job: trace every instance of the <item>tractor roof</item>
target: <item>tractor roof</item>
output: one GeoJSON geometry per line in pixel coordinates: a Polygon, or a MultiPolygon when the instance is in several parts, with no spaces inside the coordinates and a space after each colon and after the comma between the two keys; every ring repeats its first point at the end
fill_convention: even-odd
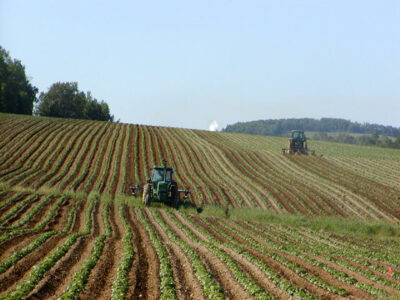
{"type": "Polygon", "coordinates": [[[166,168],[166,170],[174,170],[170,167],[160,166],[153,166],[153,169],[162,169],[166,168]]]}

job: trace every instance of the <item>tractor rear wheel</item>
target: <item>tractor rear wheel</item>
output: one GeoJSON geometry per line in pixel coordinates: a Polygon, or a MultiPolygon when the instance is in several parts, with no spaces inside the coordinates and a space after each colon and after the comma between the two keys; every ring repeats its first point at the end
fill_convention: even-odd
{"type": "Polygon", "coordinates": [[[150,184],[146,184],[144,187],[143,192],[143,203],[145,206],[149,206],[151,202],[150,194],[151,188],[150,184]]]}

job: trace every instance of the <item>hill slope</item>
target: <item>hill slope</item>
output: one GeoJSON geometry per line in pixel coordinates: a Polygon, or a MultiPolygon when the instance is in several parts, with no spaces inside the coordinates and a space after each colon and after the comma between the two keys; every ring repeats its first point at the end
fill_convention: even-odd
{"type": "Polygon", "coordinates": [[[286,139],[278,138],[99,122],[24,117],[0,114],[0,299],[227,299],[289,299],[386,298],[400,296],[400,268],[398,215],[399,211],[399,151],[325,143],[311,143],[318,153],[323,153],[324,157],[282,156],[280,150],[286,139]],[[129,184],[144,181],[152,164],[160,164],[165,157],[176,170],[178,182],[192,189],[193,200],[200,204],[239,207],[231,209],[208,205],[200,215],[190,208],[171,209],[165,206],[144,208],[138,199],[126,195],[129,184]],[[363,221],[354,217],[381,219],[377,222],[363,221]],[[287,211],[301,216],[287,215],[287,211]],[[336,216],[349,216],[345,220],[336,216]]]}
{"type": "Polygon", "coordinates": [[[0,181],[10,186],[19,186],[25,188],[65,191],[97,192],[112,199],[127,193],[129,185],[145,182],[152,165],[160,165],[164,158],[176,171],[178,184],[192,190],[192,199],[197,205],[210,204],[238,207],[259,207],[278,214],[286,212],[307,215],[331,215],[367,217],[378,219],[400,219],[400,151],[320,142],[315,142],[310,145],[321,156],[281,156],[280,149],[287,139],[276,137],[265,137],[227,133],[216,133],[193,130],[87,121],[32,118],[18,118],[2,115],[0,121],[0,163],[0,181]]]}

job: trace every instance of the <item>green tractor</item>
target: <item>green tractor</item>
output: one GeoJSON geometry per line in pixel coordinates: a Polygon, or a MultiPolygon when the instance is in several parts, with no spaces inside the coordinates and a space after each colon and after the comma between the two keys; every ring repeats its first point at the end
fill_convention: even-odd
{"type": "Polygon", "coordinates": [[[190,192],[189,190],[179,190],[176,181],[174,181],[172,177],[174,172],[172,168],[166,166],[166,164],[164,161],[164,166],[154,166],[152,169],[152,175],[150,179],[148,179],[146,184],[137,186],[131,186],[130,189],[133,196],[136,196],[139,191],[143,191],[142,197],[144,206],[149,206],[153,202],[161,202],[172,206],[178,208],[180,200],[180,195],[183,194],[183,198],[187,199],[190,192]]]}
{"type": "Polygon", "coordinates": [[[282,154],[302,154],[309,155],[307,154],[315,155],[315,151],[313,150],[308,150],[307,143],[307,139],[305,135],[304,131],[296,130],[292,130],[289,139],[288,144],[288,148],[282,148],[282,154]]]}

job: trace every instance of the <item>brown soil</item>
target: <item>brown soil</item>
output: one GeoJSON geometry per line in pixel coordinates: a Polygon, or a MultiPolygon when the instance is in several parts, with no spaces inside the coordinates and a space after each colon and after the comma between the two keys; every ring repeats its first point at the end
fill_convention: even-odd
{"type": "Polygon", "coordinates": [[[387,295],[397,295],[400,293],[399,291],[395,289],[378,283],[365,277],[358,273],[332,262],[328,260],[309,253],[304,253],[307,255],[327,265],[340,271],[345,273],[354,278],[358,281],[363,283],[372,285],[377,288],[384,290],[389,294],[387,295]]]}
{"type": "MultiPolygon", "coordinates": [[[[115,205],[110,205],[109,217],[110,219],[110,224],[112,228],[112,236],[106,240],[102,255],[96,265],[93,269],[84,290],[80,295],[80,299],[110,299],[112,290],[112,285],[117,276],[116,275],[118,264],[122,257],[123,248],[121,239],[122,237],[123,226],[118,214],[118,207],[115,205]]],[[[98,214],[99,218],[98,223],[103,224],[102,217],[102,212],[98,214]]],[[[104,234],[105,230],[103,225],[101,227],[100,234],[104,234]]]]}
{"type": "Polygon", "coordinates": [[[28,186],[28,184],[35,189],[37,189],[43,185],[52,186],[54,181],[59,177],[61,177],[64,171],[64,165],[68,162],[70,162],[68,155],[70,154],[71,150],[75,144],[75,141],[81,137],[82,133],[88,130],[89,126],[83,126],[75,125],[72,129],[63,136],[60,140],[56,142],[56,146],[53,146],[49,153],[46,153],[41,157],[39,162],[40,166],[39,172],[32,178],[26,182],[28,186]]]}
{"type": "MultiPolygon", "coordinates": [[[[254,256],[263,261],[289,281],[296,285],[301,286],[305,288],[312,293],[317,295],[322,298],[330,298],[338,296],[325,290],[303,278],[296,274],[294,271],[270,257],[256,250],[246,246],[246,250],[254,256]]],[[[237,241],[244,245],[248,244],[245,240],[239,237],[235,232],[231,231],[224,227],[219,224],[218,221],[213,218],[208,218],[210,222],[212,222],[214,226],[223,231],[231,236],[237,241]]],[[[237,227],[237,225],[229,221],[225,222],[231,226],[241,231],[246,234],[249,234],[243,230],[237,227]]],[[[263,241],[259,239],[255,236],[250,234],[249,235],[258,242],[269,245],[263,241]]],[[[275,250],[269,249],[270,252],[275,250]]]]}
{"type": "MultiPolygon", "coordinates": [[[[67,221],[68,217],[68,213],[73,206],[75,202],[74,200],[68,199],[64,199],[62,203],[58,208],[55,213],[51,220],[49,222],[45,227],[45,230],[53,230],[57,231],[62,230],[62,229],[67,221]]],[[[79,211],[80,211],[82,207],[82,203],[81,203],[78,208],[76,214],[79,215],[79,211]]]]}
{"type": "MultiPolygon", "coordinates": [[[[156,222],[153,217],[149,210],[146,210],[146,214],[163,243],[167,250],[169,254],[171,263],[174,273],[174,277],[176,285],[176,291],[179,299],[205,299],[205,296],[203,294],[201,286],[195,274],[190,261],[178,244],[171,241],[161,225],[156,222]]],[[[163,212],[161,216],[164,216],[163,212]]]]}
{"type": "MultiPolygon", "coordinates": [[[[52,146],[47,151],[37,158],[41,160],[37,162],[34,162],[38,165],[34,168],[32,168],[32,172],[28,172],[24,177],[26,177],[32,174],[38,170],[36,174],[28,180],[24,181],[23,184],[25,186],[33,186],[36,188],[43,185],[38,181],[44,177],[47,177],[46,180],[40,180],[44,183],[51,183],[50,178],[58,172],[62,173],[66,171],[62,167],[65,163],[69,161],[67,157],[62,160],[63,152],[66,151],[69,153],[71,149],[68,144],[73,143],[79,138],[88,127],[80,126],[80,122],[71,128],[65,130],[51,143],[48,144],[52,146]],[[55,161],[62,162],[57,170],[52,170],[45,167],[46,165],[54,168],[55,161]]],[[[29,163],[32,165],[35,163],[31,162],[29,163]]]]}
{"type": "Polygon", "coordinates": [[[29,196],[30,196],[30,194],[24,193],[20,193],[15,199],[7,204],[0,208],[0,217],[3,217],[8,211],[12,209],[14,205],[15,205],[19,202],[22,201],[29,196]]]}
{"type": "MultiPolygon", "coordinates": [[[[101,179],[101,182],[99,188],[99,193],[103,193],[108,184],[111,182],[111,176],[119,175],[118,171],[116,174],[112,172],[112,166],[115,160],[116,161],[118,166],[121,158],[122,157],[119,157],[115,158],[115,154],[116,146],[121,135],[122,130],[123,132],[122,126],[118,126],[118,129],[114,127],[114,131],[117,130],[117,133],[114,138],[113,141],[110,141],[111,145],[111,151],[109,152],[108,159],[109,157],[108,165],[105,165],[104,160],[100,167],[109,170],[106,174],[105,178],[101,179]]],[[[104,153],[108,153],[108,150],[107,152],[104,153]]],[[[115,187],[116,189],[116,184],[115,187]]],[[[115,189],[114,192],[115,194],[115,189]]]]}
{"type": "Polygon", "coordinates": [[[1,261],[6,258],[13,254],[14,252],[20,250],[26,246],[38,236],[38,232],[26,232],[10,238],[0,243],[0,261],[1,261]]]}
{"type": "MultiPolygon", "coordinates": [[[[83,181],[81,185],[77,189],[85,189],[84,192],[88,193],[93,190],[97,182],[96,182],[102,170],[101,166],[105,166],[106,154],[108,149],[115,140],[116,135],[118,135],[118,132],[113,130],[113,129],[110,125],[109,129],[109,133],[102,136],[100,141],[100,145],[94,147],[92,150],[94,153],[91,160],[89,170],[89,175],[87,179],[87,182],[83,181]]],[[[110,161],[112,160],[110,156],[110,161]]]]}
{"type": "Polygon", "coordinates": [[[81,166],[85,168],[80,170],[76,174],[83,174],[79,176],[79,180],[76,182],[74,182],[72,187],[74,191],[81,188],[85,184],[87,180],[91,180],[92,174],[96,166],[96,162],[100,160],[99,156],[100,154],[106,146],[106,143],[102,142],[107,138],[108,139],[111,134],[111,127],[108,125],[106,125],[101,133],[102,134],[93,135],[89,145],[90,145],[89,149],[83,153],[83,157],[80,158],[82,162],[88,161],[88,164],[86,166],[83,162],[81,166]]]}
{"type": "Polygon", "coordinates": [[[138,172],[139,180],[140,178],[141,183],[144,183],[146,179],[144,174],[143,157],[145,154],[142,153],[142,143],[144,143],[143,138],[142,130],[140,125],[136,125],[136,134],[135,153],[135,168],[137,168],[138,172]]]}
{"type": "Polygon", "coordinates": [[[326,271],[321,268],[315,266],[305,260],[295,256],[282,251],[274,250],[270,250],[277,253],[283,256],[287,259],[297,264],[304,269],[308,271],[308,273],[313,274],[319,277],[324,281],[334,286],[340,287],[344,289],[352,296],[356,298],[367,298],[368,294],[364,291],[360,289],[353,285],[351,285],[337,279],[332,275],[326,271]]]}
{"type": "Polygon", "coordinates": [[[144,168],[143,170],[145,175],[146,173],[145,169],[148,171],[153,165],[152,157],[150,157],[150,148],[151,148],[150,144],[151,140],[151,136],[148,131],[148,126],[141,126],[141,130],[143,137],[144,149],[144,153],[142,153],[142,162],[144,159],[144,168]]]}
{"type": "Polygon", "coordinates": [[[19,122],[17,121],[12,121],[11,120],[9,128],[11,128],[7,133],[6,131],[6,135],[2,134],[8,138],[3,139],[0,148],[1,151],[6,151],[2,149],[6,147],[7,146],[12,146],[10,142],[19,139],[16,137],[22,133],[24,133],[31,128],[39,123],[41,121],[36,120],[32,121],[29,121],[23,120],[19,122]]]}
{"type": "Polygon", "coordinates": [[[313,210],[315,214],[322,214],[318,211],[315,211],[314,207],[309,201],[313,202],[313,203],[328,215],[340,215],[344,217],[349,216],[333,202],[324,194],[315,189],[310,185],[306,185],[300,181],[292,182],[288,180],[282,172],[276,168],[266,160],[264,156],[259,153],[254,153],[252,157],[255,157],[270,169],[272,169],[274,174],[282,174],[279,178],[280,181],[285,183],[286,186],[290,186],[294,185],[296,190],[300,191],[302,194],[308,196],[303,199],[309,208],[313,210]]]}
{"type": "Polygon", "coordinates": [[[57,198],[53,197],[51,197],[41,208],[38,212],[37,211],[33,217],[22,227],[27,228],[32,228],[34,227],[42,221],[46,216],[46,215],[57,200],[57,198]]]}
{"type": "MultiPolygon", "coordinates": [[[[4,273],[0,275],[0,290],[12,289],[20,282],[28,278],[29,274],[29,270],[35,265],[41,261],[46,256],[63,243],[66,236],[66,234],[58,234],[49,238],[47,241],[23,258],[12,267],[4,273]]],[[[75,218],[74,221],[79,223],[79,218],[75,218]]],[[[12,241],[8,244],[12,245],[15,243],[12,241]]],[[[82,211],[81,214],[85,214],[82,211]]],[[[39,233],[35,233],[36,235],[39,233]]]]}
{"type": "Polygon", "coordinates": [[[103,131],[106,130],[106,126],[97,126],[95,130],[90,126],[88,126],[73,137],[70,143],[70,147],[65,155],[63,162],[58,168],[58,170],[54,170],[52,175],[48,178],[52,178],[50,182],[52,186],[59,184],[60,190],[69,189],[72,183],[78,176],[80,169],[72,169],[77,164],[83,166],[86,158],[90,151],[89,148],[93,141],[96,137],[99,139],[103,131]]]}
{"type": "Polygon", "coordinates": [[[285,210],[291,213],[295,213],[294,209],[289,203],[286,198],[281,196],[281,193],[286,194],[283,190],[279,189],[277,191],[274,189],[267,183],[256,176],[246,168],[246,164],[234,151],[230,150],[224,149],[224,153],[230,162],[232,164],[245,176],[248,178],[251,178],[251,180],[259,185],[269,193],[283,206],[285,210]]]}
{"type": "MultiPolygon", "coordinates": [[[[189,160],[196,165],[193,170],[201,170],[202,172],[197,174],[202,176],[202,180],[205,181],[207,186],[210,187],[212,194],[216,197],[215,200],[225,207],[227,205],[224,200],[224,198],[234,207],[239,207],[235,196],[231,192],[226,190],[226,187],[219,182],[219,181],[212,178],[214,174],[210,174],[216,171],[210,170],[211,166],[207,166],[204,159],[199,155],[200,151],[197,149],[195,149],[191,143],[186,144],[181,142],[181,146],[182,146],[185,153],[187,153],[189,160]],[[215,188],[218,184],[219,189],[215,188]]],[[[187,136],[183,135],[181,130],[174,131],[174,136],[177,141],[189,140],[187,136]]]]}
{"type": "Polygon", "coordinates": [[[21,138],[19,141],[13,140],[13,143],[9,143],[9,147],[5,148],[3,152],[7,154],[3,156],[3,161],[1,161],[2,169],[3,171],[13,165],[18,158],[20,158],[20,154],[31,146],[32,141],[34,141],[38,133],[46,129],[45,128],[50,126],[50,124],[46,122],[43,122],[34,128],[29,128],[33,130],[25,131],[21,138]]]}
{"type": "Polygon", "coordinates": [[[240,254],[237,253],[233,250],[226,246],[222,245],[221,246],[217,246],[230,255],[236,262],[245,273],[250,277],[261,287],[270,294],[280,299],[287,299],[294,298],[289,295],[283,290],[279,288],[271,281],[266,277],[264,272],[245,258],[240,254]]]}
{"type": "Polygon", "coordinates": [[[386,194],[386,189],[376,182],[342,170],[333,164],[322,158],[300,158],[300,156],[296,159],[290,158],[292,161],[300,165],[307,170],[320,176],[343,186],[355,193],[363,196],[380,208],[397,219],[400,219],[400,208],[392,203],[392,200],[381,196],[386,194]],[[364,189],[363,185],[369,186],[370,188],[367,193],[364,189]],[[378,194],[372,190],[376,189],[380,191],[378,194]]]}
{"type": "Polygon", "coordinates": [[[68,287],[72,281],[73,275],[76,272],[80,269],[81,265],[91,254],[91,250],[94,244],[95,238],[98,234],[100,229],[97,220],[94,216],[99,213],[99,203],[97,202],[92,212],[93,226],[92,231],[90,235],[80,237],[64,256],[49,270],[43,279],[27,297],[29,299],[57,299],[68,287]]]}
{"type": "MultiPolygon", "coordinates": [[[[212,199],[212,203],[217,203],[223,206],[227,205],[223,199],[223,197],[229,201],[234,202],[231,204],[235,207],[239,207],[235,200],[233,196],[229,196],[227,192],[225,191],[224,187],[220,187],[220,192],[215,186],[216,182],[209,178],[207,168],[203,164],[203,159],[200,158],[194,148],[189,144],[182,143],[183,138],[175,131],[171,133],[175,140],[181,144],[182,153],[186,153],[185,158],[186,160],[187,158],[191,165],[192,174],[194,170],[195,176],[196,177],[200,178],[204,183],[205,186],[209,187],[212,199]]],[[[188,173],[190,173],[189,170],[188,168],[188,173]]]]}
{"type": "Polygon", "coordinates": [[[31,268],[35,265],[39,263],[46,256],[64,241],[66,235],[62,234],[58,234],[51,237],[44,243],[29,254],[23,258],[4,273],[0,275],[0,291],[10,290],[16,287],[17,284],[23,280],[28,278],[28,273],[31,268]]]}
{"type": "MultiPolygon", "coordinates": [[[[201,203],[212,203],[215,201],[213,200],[214,196],[207,191],[205,183],[201,179],[202,177],[198,175],[195,168],[190,161],[185,153],[179,146],[176,139],[174,139],[166,128],[163,128],[166,145],[170,150],[175,166],[178,169],[175,171],[179,172],[178,166],[181,165],[185,170],[187,175],[190,176],[191,181],[197,186],[200,193],[204,200],[202,201],[196,197],[195,193],[192,194],[192,199],[198,207],[201,203]],[[171,141],[174,141],[174,144],[171,144],[171,141]],[[175,155],[171,152],[174,151],[175,155]]],[[[192,185],[188,183],[189,189],[194,190],[192,185]]]]}
{"type": "MultiPolygon", "coordinates": [[[[65,128],[62,123],[60,123],[54,127],[56,128],[50,129],[50,128],[46,131],[42,132],[40,138],[38,139],[28,147],[27,147],[25,151],[19,155],[21,159],[17,162],[14,163],[14,164],[22,167],[12,171],[7,174],[6,178],[15,177],[23,173],[25,176],[16,181],[12,180],[11,181],[13,185],[22,180],[26,177],[35,172],[41,168],[34,167],[37,158],[44,152],[45,152],[52,143],[50,141],[54,140],[56,136],[60,136],[60,132],[62,132],[65,128]]],[[[3,176],[3,180],[5,179],[3,176]]]]}
{"type": "Polygon", "coordinates": [[[217,256],[204,246],[189,239],[172,221],[168,221],[168,224],[171,228],[178,236],[189,244],[193,248],[197,251],[206,267],[213,276],[220,284],[223,288],[226,298],[231,299],[253,299],[247,292],[237,281],[227,266],[217,256]]]}
{"type": "Polygon", "coordinates": [[[118,147],[118,151],[116,167],[112,181],[109,189],[110,191],[111,198],[114,199],[118,193],[125,193],[125,189],[134,183],[127,181],[127,174],[125,174],[125,166],[128,162],[125,161],[128,151],[129,151],[128,146],[128,137],[129,125],[125,124],[122,129],[122,140],[118,147]]]}
{"type": "MultiPolygon", "coordinates": [[[[393,277],[385,273],[380,272],[366,266],[353,261],[344,257],[340,257],[336,256],[335,258],[349,263],[358,268],[362,270],[369,271],[380,277],[382,277],[387,280],[397,284],[400,282],[400,280],[393,277]]],[[[399,292],[400,294],[400,291],[399,292]]]]}
{"type": "Polygon", "coordinates": [[[28,213],[30,209],[34,204],[35,203],[39,202],[40,198],[39,196],[35,196],[34,198],[27,203],[18,211],[17,212],[2,223],[2,226],[10,226],[21,219],[28,213]]]}
{"type": "Polygon", "coordinates": [[[218,240],[222,243],[227,243],[229,242],[224,236],[220,234],[213,228],[204,222],[197,216],[190,216],[191,220],[198,225],[202,227],[208,232],[211,234],[218,240]]]}
{"type": "Polygon", "coordinates": [[[125,182],[127,182],[126,186],[124,187],[124,191],[126,194],[130,194],[129,186],[131,185],[135,185],[140,184],[135,182],[135,174],[134,153],[135,146],[134,133],[134,129],[135,129],[134,125],[128,125],[128,130],[130,130],[130,135],[128,143],[127,156],[127,165],[125,166],[126,170],[126,178],[125,182]]]}
{"type": "Polygon", "coordinates": [[[137,217],[132,206],[127,212],[127,220],[133,232],[134,237],[133,239],[133,243],[135,251],[135,257],[131,271],[129,275],[130,279],[130,285],[127,294],[127,298],[132,299],[158,299],[160,295],[160,288],[159,263],[157,254],[147,232],[142,224],[137,217]]]}

